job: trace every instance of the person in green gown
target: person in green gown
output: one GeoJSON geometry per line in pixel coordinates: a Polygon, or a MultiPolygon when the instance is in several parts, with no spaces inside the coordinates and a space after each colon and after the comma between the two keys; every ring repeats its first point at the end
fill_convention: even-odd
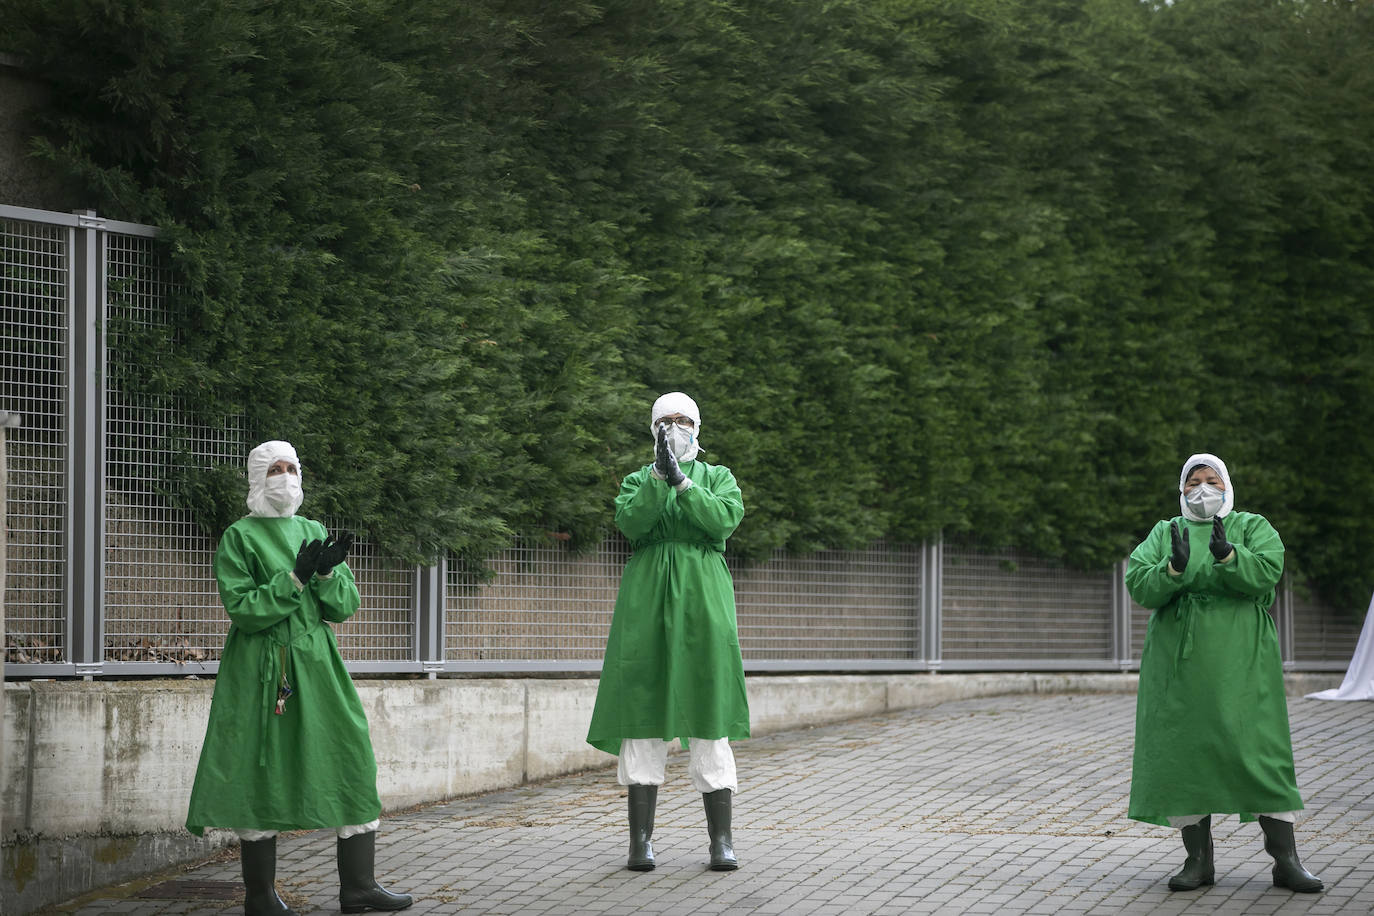
{"type": "Polygon", "coordinates": [[[695,401],[680,391],[658,397],[651,410],[650,428],[654,441],[654,461],[625,477],[615,504],[615,520],[633,551],[623,571],[587,739],[592,746],[618,756],[618,782],[627,787],[630,842],[628,869],[651,871],[656,863],[651,840],[658,788],[664,781],[669,741],[684,740],[690,753],[689,778],[703,796],[710,847],[710,869],[728,872],[738,867],[732,836],[732,799],[739,786],[730,740],[749,737],[749,714],[736,620],[733,583],[724,558],[725,543],[745,515],[741,492],[730,469],[699,460],[701,418],[695,401]]]}
{"type": "Polygon", "coordinates": [[[247,462],[249,515],[232,524],[222,536],[212,561],[220,597],[231,622],[220,661],[207,728],[189,804],[187,828],[198,836],[208,827],[234,829],[240,840],[246,916],[293,914],[274,890],[277,831],[334,827],[341,907],[344,913],[405,909],[413,898],[384,890],[374,879],[375,839],[382,809],[376,786],[376,763],[363,707],[340,655],[331,624],[348,620],[360,606],[359,592],[345,559],[353,538],[347,531],[333,538],[320,523],[295,514],[303,498],[300,464],[291,444],[273,440],[252,449],[247,462]]]}
{"type": "Polygon", "coordinates": [[[1215,883],[1211,815],[1237,814],[1243,822],[1260,821],[1266,851],[1274,858],[1273,885],[1304,892],[1321,892],[1324,884],[1301,865],[1295,848],[1294,823],[1303,803],[1297,788],[1276,626],[1268,612],[1283,570],[1284,548],[1277,532],[1262,515],[1234,510],[1235,495],[1225,462],[1206,452],[1184,461],[1179,481],[1181,516],[1158,522],[1130,557],[1125,580],[1134,601],[1152,610],[1141,654],[1129,818],[1180,829],[1186,857],[1182,870],[1168,881],[1172,890],[1188,890],[1215,883]]]}

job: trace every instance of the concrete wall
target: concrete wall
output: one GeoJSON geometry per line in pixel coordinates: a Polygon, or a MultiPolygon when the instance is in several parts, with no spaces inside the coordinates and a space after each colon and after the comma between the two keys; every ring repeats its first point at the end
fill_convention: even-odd
{"type": "MultiPolygon", "coordinates": [[[[131,682],[39,681],[5,684],[4,742],[0,747],[0,912],[19,915],[92,889],[203,856],[233,838],[220,830],[195,839],[182,825],[214,685],[204,680],[154,680],[131,682]]],[[[583,742],[596,690],[595,679],[530,679],[359,680],[379,766],[379,791],[387,811],[613,764],[613,759],[583,742]]],[[[755,676],[747,679],[755,735],[809,727],[978,696],[1012,693],[1135,691],[1135,674],[917,674],[877,675],[755,676]]],[[[1338,685],[1341,676],[1289,676],[1290,692],[1299,694],[1338,685]]]]}

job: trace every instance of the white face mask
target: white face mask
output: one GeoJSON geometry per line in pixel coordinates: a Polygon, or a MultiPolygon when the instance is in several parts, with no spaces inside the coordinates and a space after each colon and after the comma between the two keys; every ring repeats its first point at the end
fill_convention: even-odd
{"type": "Polygon", "coordinates": [[[692,460],[697,452],[695,436],[693,431],[677,425],[673,425],[668,429],[666,438],[669,449],[678,460],[692,460]]]}
{"type": "Polygon", "coordinates": [[[293,516],[303,500],[303,492],[299,476],[288,473],[282,473],[265,478],[264,496],[268,503],[284,517],[293,516]]]}
{"type": "Polygon", "coordinates": [[[1225,499],[1225,491],[1207,483],[1201,483],[1186,494],[1185,499],[1190,509],[1202,520],[1208,520],[1214,517],[1221,508],[1225,499]]]}

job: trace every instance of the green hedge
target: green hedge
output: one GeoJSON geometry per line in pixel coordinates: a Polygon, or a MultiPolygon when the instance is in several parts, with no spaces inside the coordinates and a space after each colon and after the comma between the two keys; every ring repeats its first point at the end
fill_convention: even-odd
{"type": "MultiPolygon", "coordinates": [[[[1374,373],[1370,320],[1374,288],[1374,7],[1344,0],[1189,0],[1171,5],[1119,0],[610,0],[606,3],[448,0],[0,0],[9,48],[54,87],[32,149],[86,189],[104,215],[160,225],[184,288],[169,339],[126,333],[125,345],[159,354],[147,391],[187,394],[204,422],[246,412],[255,435],[295,441],[311,476],[308,511],[354,518],[389,550],[419,560],[449,549],[478,565],[517,532],[567,535],[584,546],[605,536],[619,478],[650,456],[646,409],[658,392],[683,388],[701,403],[707,458],[734,468],[750,509],[732,547],[747,556],[949,534],[1100,568],[1123,557],[1157,518],[1177,513],[1175,474],[1190,451],[1214,451],[1229,460],[1240,505],[1273,520],[1302,571],[1328,599],[1361,610],[1374,583],[1374,373]]],[[[181,468],[177,486],[209,518],[223,518],[241,499],[232,473],[181,468]]]]}

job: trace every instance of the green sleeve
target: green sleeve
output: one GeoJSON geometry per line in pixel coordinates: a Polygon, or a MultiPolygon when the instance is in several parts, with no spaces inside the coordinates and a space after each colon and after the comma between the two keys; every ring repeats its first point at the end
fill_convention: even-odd
{"type": "Polygon", "coordinates": [[[249,633],[256,633],[288,617],[300,607],[301,597],[288,568],[274,571],[265,583],[258,585],[253,577],[249,559],[249,546],[239,531],[232,527],[226,531],[214,556],[213,566],[222,603],[234,624],[249,633]]]}
{"type": "Polygon", "coordinates": [[[734,532],[742,520],[745,511],[740,490],[732,473],[728,468],[715,465],[707,476],[704,485],[696,483],[678,495],[677,504],[691,523],[702,530],[713,540],[724,540],[734,532]]]}
{"type": "Polygon", "coordinates": [[[1284,559],[1284,547],[1276,530],[1264,517],[1250,513],[1232,513],[1222,520],[1228,539],[1235,549],[1235,555],[1229,562],[1214,564],[1214,572],[1226,587],[1241,594],[1259,598],[1273,591],[1282,575],[1284,559]]]}
{"type": "Polygon", "coordinates": [[[332,575],[326,578],[316,576],[311,579],[310,586],[314,591],[320,606],[320,615],[324,620],[334,623],[341,623],[355,614],[360,605],[360,598],[354,575],[346,562],[341,562],[333,568],[332,575]]]}
{"type": "Polygon", "coordinates": [[[615,501],[615,524],[632,543],[641,539],[649,533],[662,516],[671,489],[665,482],[652,477],[646,468],[626,476],[622,483],[621,490],[615,501]]]}
{"type": "Polygon", "coordinates": [[[1171,551],[1169,522],[1165,520],[1157,523],[1145,540],[1132,552],[1125,576],[1127,589],[1133,600],[1145,608],[1157,609],[1167,604],[1182,588],[1182,576],[1169,575],[1168,566],[1171,551]]]}

